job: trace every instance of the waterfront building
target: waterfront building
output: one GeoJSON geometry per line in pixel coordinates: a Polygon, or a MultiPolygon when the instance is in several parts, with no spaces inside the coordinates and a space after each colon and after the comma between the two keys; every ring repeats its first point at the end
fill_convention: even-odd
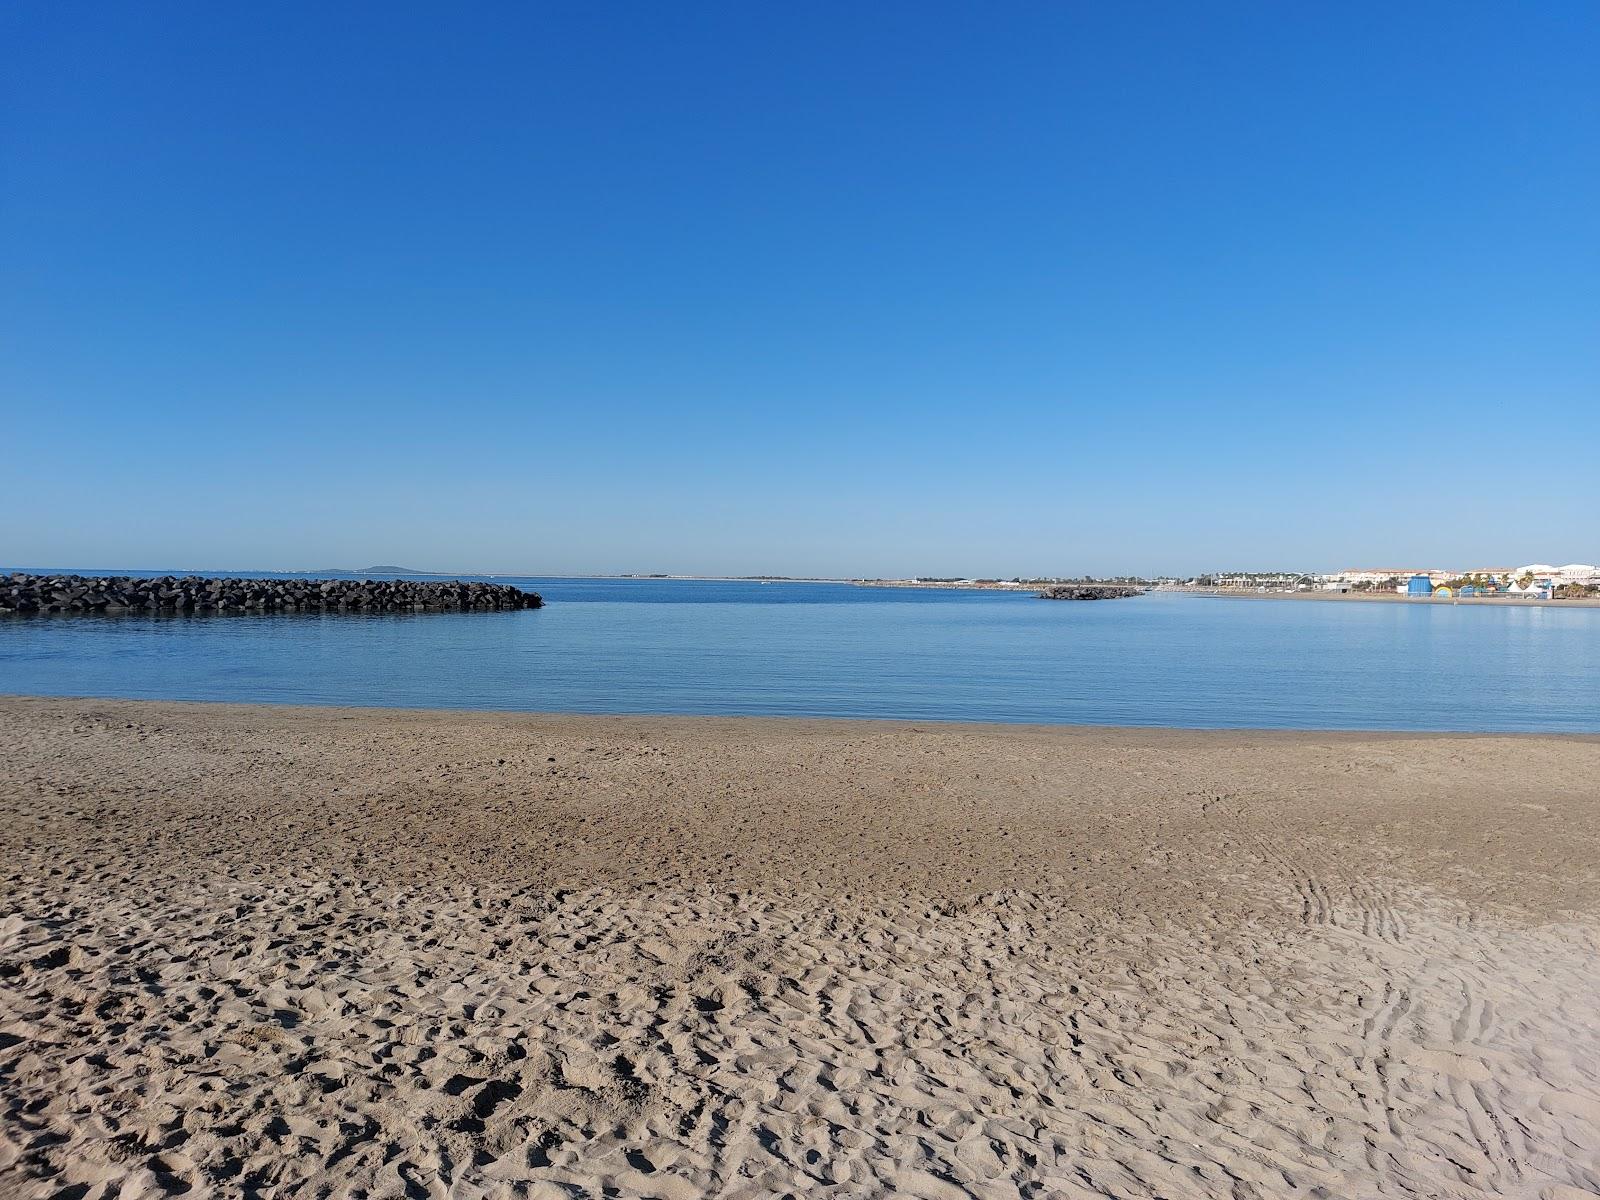
{"type": "Polygon", "coordinates": [[[1548,564],[1536,563],[1512,569],[1510,573],[1515,579],[1530,576],[1537,578],[1547,578],[1556,584],[1578,584],[1591,585],[1600,582],[1600,567],[1591,564],[1571,563],[1559,567],[1548,564]]]}
{"type": "Polygon", "coordinates": [[[1413,568],[1348,568],[1328,578],[1353,585],[1364,583],[1371,585],[1379,585],[1391,580],[1405,580],[1420,572],[1413,568]]]}
{"type": "Polygon", "coordinates": [[[1558,584],[1579,584],[1592,586],[1600,583],[1600,567],[1588,564],[1568,564],[1552,571],[1552,579],[1558,584]]]}

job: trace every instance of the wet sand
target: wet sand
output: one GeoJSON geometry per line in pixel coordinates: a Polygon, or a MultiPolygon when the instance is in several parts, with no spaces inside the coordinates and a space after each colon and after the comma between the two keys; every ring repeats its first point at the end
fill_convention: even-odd
{"type": "Polygon", "coordinates": [[[1522,1197],[1561,1200],[1600,1194],[1600,738],[1208,732],[386,711],[0,698],[0,1197],[295,1196],[1522,1197]]]}

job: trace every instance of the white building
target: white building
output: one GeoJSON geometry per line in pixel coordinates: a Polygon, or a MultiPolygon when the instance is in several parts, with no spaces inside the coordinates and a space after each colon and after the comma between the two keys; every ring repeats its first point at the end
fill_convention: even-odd
{"type": "Polygon", "coordinates": [[[1558,567],[1548,564],[1536,563],[1516,568],[1513,573],[1513,578],[1519,579],[1525,576],[1548,579],[1557,585],[1566,584],[1580,584],[1589,585],[1600,584],[1600,567],[1588,564],[1573,563],[1558,567]]]}

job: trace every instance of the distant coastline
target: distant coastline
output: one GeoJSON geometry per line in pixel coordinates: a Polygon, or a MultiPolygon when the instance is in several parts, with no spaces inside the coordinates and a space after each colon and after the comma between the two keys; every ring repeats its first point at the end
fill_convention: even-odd
{"type": "Polygon", "coordinates": [[[1394,603],[1421,606],[1444,606],[1454,604],[1472,607],[1501,606],[1535,608],[1559,607],[1600,608],[1600,599],[1539,599],[1504,596],[1479,596],[1457,597],[1412,596],[1387,592],[1271,591],[1243,589],[1208,588],[1169,585],[1156,589],[1160,592],[1227,599],[1394,603]]]}
{"type": "Polygon", "coordinates": [[[33,575],[123,576],[127,575],[220,578],[280,578],[298,580],[361,580],[389,576],[424,579],[547,579],[612,580],[622,582],[721,582],[787,584],[836,584],[862,587],[937,590],[990,590],[1034,593],[1043,587],[1066,583],[1092,583],[1101,581],[1060,577],[1043,577],[1020,581],[979,579],[865,578],[834,576],[724,575],[681,573],[622,573],[507,571],[434,571],[378,565],[360,569],[331,568],[300,570],[201,568],[141,568],[65,567],[0,564],[0,575],[18,572],[33,575]]]}
{"type": "Polygon", "coordinates": [[[841,581],[862,587],[937,590],[991,590],[1024,592],[1037,590],[1040,584],[1014,583],[1010,581],[942,580],[922,580],[914,579],[854,579],[841,581]]]}
{"type": "Polygon", "coordinates": [[[1050,577],[1011,579],[906,577],[900,578],[870,578],[835,576],[732,575],[626,572],[622,573],[511,571],[432,571],[385,564],[358,569],[328,568],[309,570],[233,570],[222,568],[71,568],[0,564],[0,574],[111,576],[160,576],[246,579],[271,578],[299,581],[335,580],[356,581],[385,579],[449,580],[561,579],[630,582],[709,582],[784,584],[834,584],[865,588],[934,591],[994,591],[1036,596],[1043,588],[1068,584],[1127,586],[1163,593],[1233,599],[1275,599],[1423,604],[1453,603],[1483,606],[1600,607],[1600,597],[1540,599],[1505,595],[1454,596],[1450,597],[1412,596],[1386,591],[1291,590],[1205,586],[1174,582],[1170,576],[1145,580],[1050,577]]]}
{"type": "Polygon", "coordinates": [[[1113,580],[1050,578],[1040,578],[1025,580],[1000,580],[978,579],[945,580],[923,579],[853,579],[840,581],[863,587],[935,590],[987,590],[1026,593],[1036,593],[1052,587],[1079,585],[1102,586],[1123,589],[1147,589],[1154,586],[1148,582],[1123,579],[1113,580]]]}

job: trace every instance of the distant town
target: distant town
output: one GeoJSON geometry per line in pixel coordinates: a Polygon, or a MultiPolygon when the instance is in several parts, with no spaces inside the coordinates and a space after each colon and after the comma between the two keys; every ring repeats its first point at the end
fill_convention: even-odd
{"type": "Polygon", "coordinates": [[[970,577],[915,577],[899,579],[857,579],[850,581],[865,586],[975,589],[1033,589],[1053,585],[1116,585],[1218,594],[1347,595],[1352,597],[1426,599],[1510,599],[1534,601],[1600,600],[1600,566],[1585,564],[1554,565],[1537,563],[1513,567],[1479,567],[1464,570],[1408,567],[1380,568],[1349,568],[1335,572],[1259,571],[1216,572],[1190,577],[1163,576],[974,578],[970,577]]]}
{"type": "Polygon", "coordinates": [[[1283,592],[1311,592],[1392,595],[1423,599],[1443,599],[1500,597],[1533,600],[1565,600],[1600,599],[1600,567],[1588,564],[1551,565],[1538,563],[1514,567],[1480,567],[1463,570],[1418,568],[1350,568],[1334,573],[1261,572],[1222,572],[1170,583],[1189,588],[1224,591],[1283,592]]]}

